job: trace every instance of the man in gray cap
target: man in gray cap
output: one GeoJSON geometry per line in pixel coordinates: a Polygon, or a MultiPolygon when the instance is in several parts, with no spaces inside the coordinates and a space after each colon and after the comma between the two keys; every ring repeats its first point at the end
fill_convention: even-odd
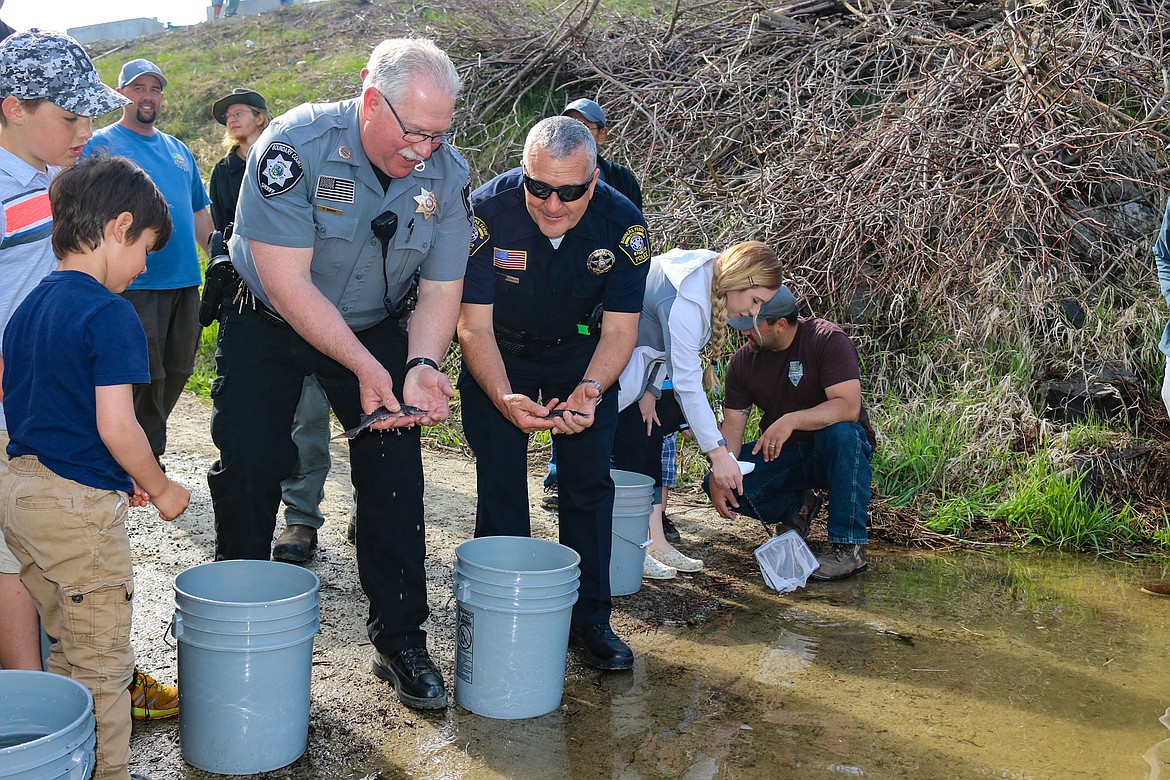
{"type": "Polygon", "coordinates": [[[589,130],[598,148],[597,164],[600,171],[599,179],[605,182],[625,196],[641,211],[643,207],[642,194],[637,179],[629,168],[601,157],[600,150],[609,137],[606,114],[597,102],[581,97],[567,104],[562,114],[581,121],[589,130]]]}
{"type": "MultiPolygon", "coordinates": [[[[872,454],[876,441],[861,399],[860,367],[856,347],[838,326],[823,319],[798,317],[795,296],[783,285],[770,300],[762,304],[757,317],[728,318],[728,325],[741,332],[747,343],[731,358],[727,371],[722,432],[728,448],[739,460],[756,464],[754,470],[744,476],[742,496],[704,480],[704,486],[718,514],[730,519],[738,512],[766,523],[792,523],[808,490],[828,489],[828,550],[817,556],[820,565],[811,578],[819,580],[840,580],[865,569],[872,454]],[[759,441],[742,443],[752,405],[762,409],[759,441]]],[[[803,536],[809,529],[797,528],[803,536]]]]}
{"type": "Polygon", "coordinates": [[[120,122],[97,131],[85,150],[86,156],[104,152],[127,157],[144,169],[162,192],[172,210],[173,234],[165,246],[149,255],[146,269],[123,294],[136,307],[148,339],[151,384],[134,386],[135,415],[146,433],[157,459],[166,451],[166,423],[192,371],[201,331],[198,321],[199,289],[202,279],[197,247],[204,245],[213,229],[209,208],[210,202],[193,155],[184,143],[156,128],[167,82],[158,66],[141,57],[127,62],[121,70],[117,90],[129,100],[120,122]]]}

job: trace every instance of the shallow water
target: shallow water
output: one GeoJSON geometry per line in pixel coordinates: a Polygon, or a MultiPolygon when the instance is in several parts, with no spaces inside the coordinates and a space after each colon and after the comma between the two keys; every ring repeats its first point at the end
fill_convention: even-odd
{"type": "Polygon", "coordinates": [[[568,682],[560,711],[522,721],[492,721],[455,707],[388,736],[376,764],[335,776],[467,778],[881,778],[1170,778],[1170,600],[1140,593],[1140,585],[1168,574],[1165,568],[1055,555],[907,554],[886,552],[871,557],[870,571],[844,582],[823,584],[782,596],[757,588],[700,627],[675,626],[630,638],[638,659],[633,673],[589,676],[568,682]]]}

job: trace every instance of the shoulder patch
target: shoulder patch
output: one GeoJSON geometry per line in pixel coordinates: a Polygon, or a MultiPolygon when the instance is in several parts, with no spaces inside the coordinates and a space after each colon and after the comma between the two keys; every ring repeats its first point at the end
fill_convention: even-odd
{"type": "Polygon", "coordinates": [[[628,255],[633,265],[641,265],[650,259],[650,248],[647,230],[643,225],[634,225],[625,231],[619,243],[619,248],[628,255]]]}
{"type": "Polygon", "coordinates": [[[258,161],[256,172],[258,186],[263,197],[268,198],[280,195],[292,189],[300,180],[304,174],[297,152],[291,145],[281,141],[277,141],[270,144],[258,161]]]}
{"type": "Polygon", "coordinates": [[[472,225],[469,255],[473,255],[488,241],[490,237],[486,223],[477,216],[472,219],[472,225]]]}

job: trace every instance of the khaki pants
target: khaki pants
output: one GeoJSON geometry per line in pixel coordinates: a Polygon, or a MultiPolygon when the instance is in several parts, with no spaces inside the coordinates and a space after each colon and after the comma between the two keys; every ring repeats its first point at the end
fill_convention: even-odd
{"type": "Polygon", "coordinates": [[[9,546],[21,565],[21,577],[38,608],[45,631],[55,640],[45,670],[67,676],[85,685],[93,694],[97,737],[94,780],[128,780],[129,746],[131,731],[129,684],[135,667],[130,639],[133,585],[130,546],[125,526],[129,502],[125,493],[90,488],[58,476],[30,455],[13,459],[0,482],[0,510],[5,516],[5,533],[9,546]]]}
{"type": "MultiPolygon", "coordinates": [[[[9,549],[5,541],[3,531],[3,514],[0,514],[0,574],[17,574],[20,569],[20,565],[9,549]]],[[[0,430],[0,480],[2,480],[7,469],[8,457],[6,452],[9,439],[6,430],[0,430]]]]}

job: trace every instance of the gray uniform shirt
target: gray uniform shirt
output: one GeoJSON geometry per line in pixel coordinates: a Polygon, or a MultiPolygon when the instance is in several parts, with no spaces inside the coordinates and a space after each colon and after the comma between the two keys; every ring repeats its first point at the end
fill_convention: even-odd
{"type": "Polygon", "coordinates": [[[421,269],[421,277],[433,281],[453,281],[463,277],[467,262],[471,221],[468,200],[469,168],[462,156],[445,143],[407,177],[394,179],[385,193],[362,147],[359,134],[361,100],[357,98],[332,104],[304,104],[274,120],[249,153],[230,249],[231,260],[250,289],[271,309],[271,303],[260,282],[247,239],[290,248],[313,248],[311,271],[314,285],[334,304],[353,331],[368,329],[387,317],[386,307],[400,300],[408,291],[413,274],[421,269]],[[371,220],[388,210],[397,216],[397,228],[383,263],[381,243],[371,230],[371,220]]]}

